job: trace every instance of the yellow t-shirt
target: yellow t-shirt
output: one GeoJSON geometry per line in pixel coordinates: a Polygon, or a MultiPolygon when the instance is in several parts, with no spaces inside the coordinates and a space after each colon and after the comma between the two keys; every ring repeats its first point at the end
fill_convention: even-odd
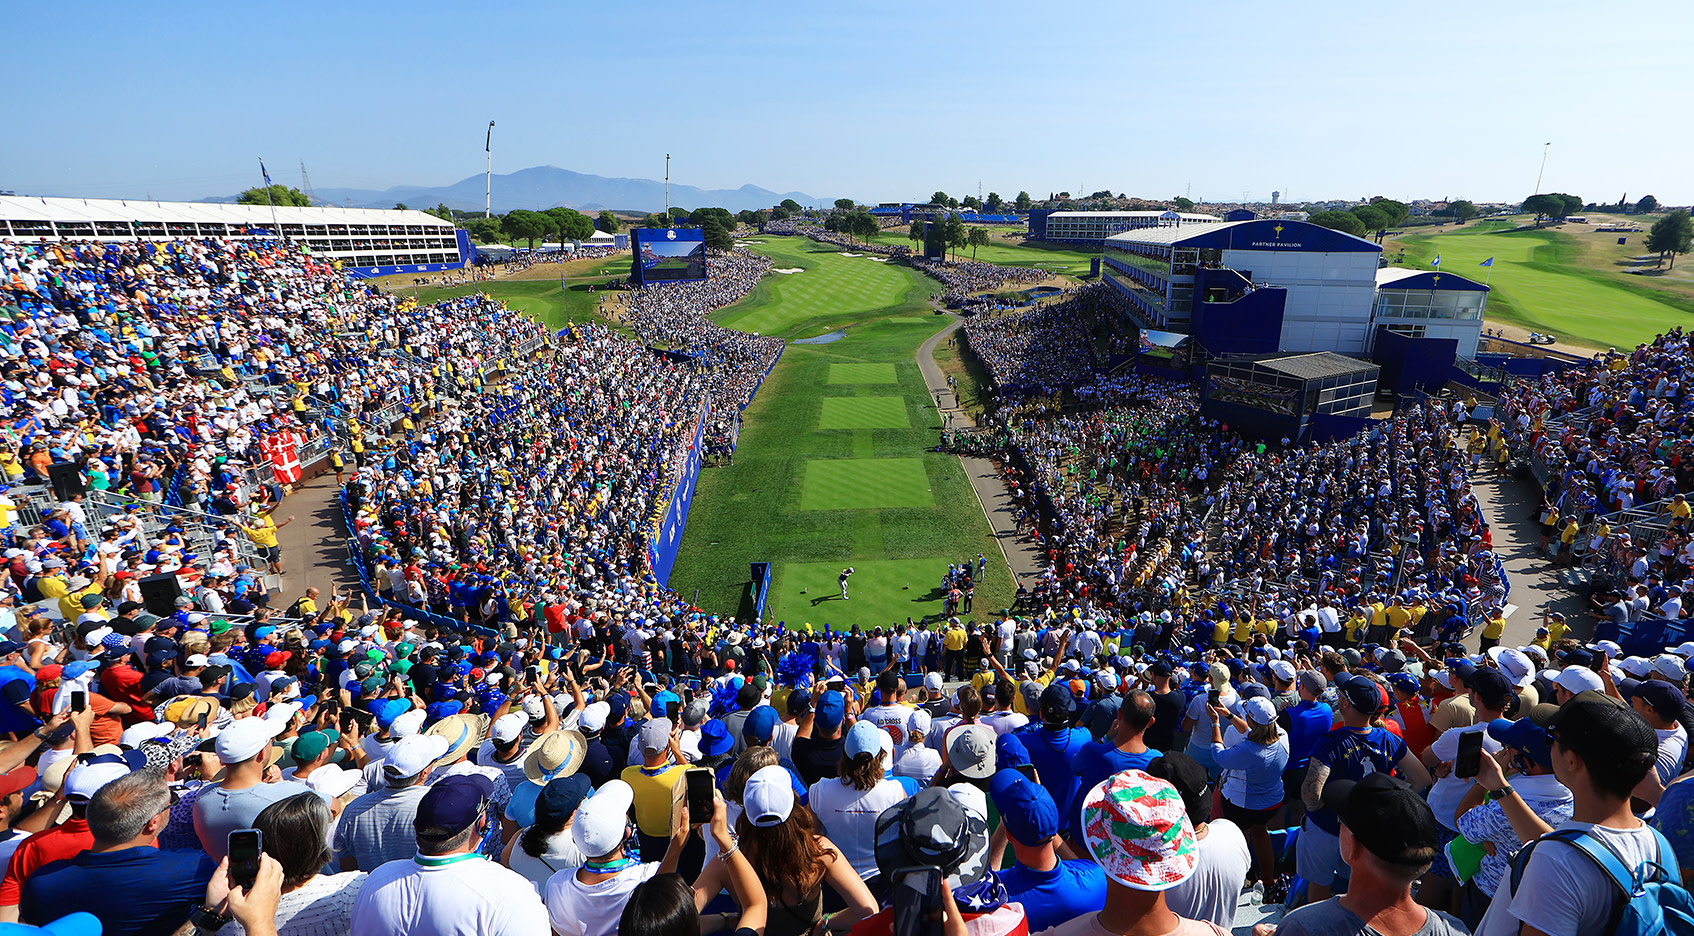
{"type": "Polygon", "coordinates": [[[670,835],[673,798],[673,789],[682,778],[686,770],[681,764],[650,770],[640,765],[629,765],[620,776],[634,791],[633,804],[638,827],[642,833],[651,836],[666,836],[670,835]]]}
{"type": "Polygon", "coordinates": [[[1244,619],[1238,618],[1233,625],[1233,631],[1232,638],[1235,642],[1244,643],[1248,642],[1253,629],[1254,622],[1253,617],[1249,616],[1244,619]]]}
{"type": "Polygon", "coordinates": [[[1566,525],[1560,534],[1560,542],[1563,544],[1573,544],[1581,528],[1573,517],[1566,525]]]}
{"type": "Polygon", "coordinates": [[[277,533],[277,527],[273,518],[266,513],[256,519],[253,526],[241,526],[252,542],[261,547],[274,547],[278,546],[277,533]]]}
{"type": "MultiPolygon", "coordinates": [[[[99,586],[91,584],[83,589],[67,592],[63,597],[59,598],[59,608],[65,621],[74,623],[85,610],[82,604],[83,596],[100,593],[99,586]]],[[[44,598],[47,593],[43,590],[44,598]]]]}
{"type": "Polygon", "coordinates": [[[1230,621],[1220,618],[1214,625],[1212,640],[1214,645],[1220,645],[1228,642],[1230,633],[1230,621]]]}
{"type": "Polygon", "coordinates": [[[1506,620],[1500,613],[1496,612],[1490,616],[1483,629],[1482,637],[1496,641],[1502,637],[1506,624],[1506,620]]]}
{"type": "Polygon", "coordinates": [[[1694,510],[1686,500],[1678,501],[1673,500],[1670,506],[1669,510],[1673,517],[1685,519],[1689,519],[1694,510]]]}
{"type": "Polygon", "coordinates": [[[964,648],[967,638],[967,634],[963,628],[956,627],[947,631],[944,636],[944,648],[949,651],[958,651],[964,648]]]}

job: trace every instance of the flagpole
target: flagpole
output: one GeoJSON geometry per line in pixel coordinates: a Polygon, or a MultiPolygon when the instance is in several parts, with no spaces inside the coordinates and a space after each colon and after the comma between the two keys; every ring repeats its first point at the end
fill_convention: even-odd
{"type": "Polygon", "coordinates": [[[281,240],[282,234],[276,217],[274,201],[271,185],[271,181],[265,168],[261,157],[259,157],[262,175],[265,185],[266,196],[273,222],[273,236],[281,240]]]}

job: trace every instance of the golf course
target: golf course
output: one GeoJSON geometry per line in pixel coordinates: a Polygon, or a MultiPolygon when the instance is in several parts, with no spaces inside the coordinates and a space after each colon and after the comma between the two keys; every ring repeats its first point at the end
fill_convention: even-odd
{"type": "Polygon", "coordinates": [[[1562,341],[1589,348],[1629,347],[1679,325],[1694,325],[1694,297],[1685,281],[1666,280],[1625,270],[1642,270],[1643,234],[1601,233],[1586,225],[1565,225],[1560,229],[1498,230],[1499,223],[1485,222],[1438,233],[1411,233],[1384,244],[1390,258],[1403,248],[1405,258],[1398,265],[1427,270],[1439,254],[1441,271],[1485,282],[1491,287],[1486,314],[1487,324],[1504,323],[1556,336],[1562,341]],[[1479,266],[1492,256],[1492,267],[1479,266]]]}
{"type": "Polygon", "coordinates": [[[1013,584],[957,457],[930,451],[939,441],[940,420],[914,359],[919,345],[947,324],[930,306],[940,285],[903,264],[843,256],[839,250],[801,237],[757,237],[749,248],[771,258],[775,267],[803,272],[769,273],[745,299],[714,314],[714,322],[742,330],[780,336],[791,342],[746,411],[732,466],[703,467],[670,587],[718,613],[735,613],[745,593],[751,561],[770,561],[774,578],[764,618],[796,625],[873,626],[938,614],[942,609],[941,576],[949,564],[992,557],[973,606],[981,615],[1009,605],[1013,584]],[[848,600],[841,600],[836,577],[848,565],[854,568],[848,600]],[[826,344],[792,344],[792,340],[844,332],[826,344]]]}

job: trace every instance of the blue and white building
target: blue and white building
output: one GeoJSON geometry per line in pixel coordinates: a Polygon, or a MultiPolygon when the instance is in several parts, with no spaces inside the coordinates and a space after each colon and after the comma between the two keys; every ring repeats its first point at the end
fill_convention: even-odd
{"type": "Polygon", "coordinates": [[[1371,241],[1302,221],[1263,219],[1142,228],[1114,235],[1103,241],[1101,279],[1120,294],[1138,325],[1156,330],[1189,332],[1210,354],[1330,351],[1360,356],[1370,350],[1381,247],[1371,241]]]}
{"type": "Polygon", "coordinates": [[[1212,215],[1171,211],[1060,211],[1037,209],[1029,213],[1028,228],[1031,239],[1065,243],[1097,244],[1114,235],[1127,231],[1153,228],[1221,223],[1221,219],[1212,215]]]}
{"type": "Polygon", "coordinates": [[[1464,360],[1474,360],[1478,349],[1489,289],[1486,285],[1453,273],[1386,267],[1376,271],[1376,294],[1373,325],[1412,338],[1453,339],[1457,341],[1456,356],[1464,360]]]}

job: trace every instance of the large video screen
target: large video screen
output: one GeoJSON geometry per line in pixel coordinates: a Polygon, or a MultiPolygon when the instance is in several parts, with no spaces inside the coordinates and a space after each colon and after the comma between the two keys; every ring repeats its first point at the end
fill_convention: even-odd
{"type": "Polygon", "coordinates": [[[632,277],[640,284],[666,282],[704,280],[707,276],[703,230],[670,228],[666,229],[636,229],[632,277]]]}

